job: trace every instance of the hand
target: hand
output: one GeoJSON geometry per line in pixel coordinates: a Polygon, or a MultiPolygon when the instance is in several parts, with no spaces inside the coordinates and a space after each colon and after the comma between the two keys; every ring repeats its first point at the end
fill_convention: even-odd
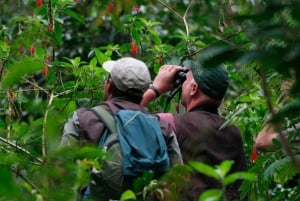
{"type": "Polygon", "coordinates": [[[263,129],[259,132],[255,141],[255,145],[256,149],[262,151],[266,151],[267,148],[273,146],[273,142],[272,141],[277,135],[275,131],[274,126],[269,124],[266,124],[263,129]]]}
{"type": "Polygon", "coordinates": [[[160,94],[170,91],[173,89],[173,84],[175,76],[183,67],[175,65],[163,65],[160,69],[158,73],[153,82],[153,84],[156,88],[160,94]]]}

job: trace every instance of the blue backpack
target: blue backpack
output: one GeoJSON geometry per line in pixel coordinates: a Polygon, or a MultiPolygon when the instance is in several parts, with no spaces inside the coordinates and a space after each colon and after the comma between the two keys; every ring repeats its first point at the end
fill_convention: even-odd
{"type": "Polygon", "coordinates": [[[126,177],[132,177],[132,178],[140,176],[147,171],[151,171],[156,175],[160,175],[166,172],[170,169],[170,160],[168,154],[167,146],[158,121],[157,117],[140,111],[122,109],[112,115],[104,108],[100,106],[96,106],[91,109],[105,125],[106,129],[102,135],[98,146],[106,152],[108,153],[106,158],[101,163],[101,170],[94,170],[91,174],[91,181],[89,186],[85,193],[85,199],[90,197],[91,193],[94,200],[107,200],[112,198],[117,199],[120,194],[125,190],[129,188],[125,180],[126,177]]]}

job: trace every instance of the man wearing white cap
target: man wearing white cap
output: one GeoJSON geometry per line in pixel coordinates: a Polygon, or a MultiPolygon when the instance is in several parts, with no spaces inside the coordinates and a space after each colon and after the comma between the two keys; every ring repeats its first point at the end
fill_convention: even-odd
{"type": "MultiPolygon", "coordinates": [[[[99,104],[113,115],[118,111],[123,109],[136,110],[147,113],[146,109],[140,105],[144,92],[148,89],[151,82],[150,74],[148,68],[144,62],[130,57],[125,57],[115,61],[108,61],[103,64],[104,69],[109,72],[109,77],[104,87],[104,95],[105,101],[99,104]]],[[[89,109],[85,108],[80,108],[73,113],[65,124],[61,142],[61,146],[71,146],[72,142],[76,142],[76,144],[83,141],[86,141],[96,146],[101,138],[106,128],[105,124],[89,109]]],[[[182,159],[176,137],[172,131],[171,126],[167,121],[159,120],[160,127],[168,145],[168,152],[170,157],[171,164],[182,163],[182,159]],[[171,150],[172,154],[169,153],[169,150],[171,150]]],[[[111,199],[119,199],[120,192],[116,192],[114,197],[111,199]]],[[[94,185],[102,186],[96,182],[94,185]]]]}

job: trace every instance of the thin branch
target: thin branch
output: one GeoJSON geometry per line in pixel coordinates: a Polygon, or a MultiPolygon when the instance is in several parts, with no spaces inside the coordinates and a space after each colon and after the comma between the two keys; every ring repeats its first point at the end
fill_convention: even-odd
{"type": "Polygon", "coordinates": [[[186,30],[186,34],[188,38],[189,36],[189,29],[188,24],[186,18],[189,11],[191,7],[194,2],[194,0],[192,0],[189,4],[187,8],[183,17],[183,21],[185,25],[186,30]]]}
{"type": "MultiPolygon", "coordinates": [[[[280,140],[282,143],[284,149],[291,158],[292,162],[296,168],[298,172],[299,174],[300,172],[300,164],[296,157],[295,158],[295,154],[290,148],[288,141],[283,133],[280,125],[278,124],[274,124],[275,128],[278,132],[278,136],[280,140]]],[[[269,93],[267,81],[266,76],[264,72],[260,71],[259,73],[260,77],[261,77],[263,90],[266,98],[268,109],[269,107],[270,115],[271,115],[270,120],[272,120],[275,116],[275,111],[271,101],[271,98],[269,93]]]]}
{"type": "Polygon", "coordinates": [[[14,143],[4,138],[0,137],[0,141],[1,141],[10,146],[14,148],[23,153],[31,158],[33,158],[42,164],[43,162],[44,161],[39,158],[34,157],[29,151],[14,143]]]}
{"type": "Polygon", "coordinates": [[[38,191],[37,185],[36,187],[35,184],[34,184],[19,171],[14,168],[11,168],[12,172],[14,172],[16,175],[17,176],[21,178],[23,179],[21,180],[23,180],[31,186],[31,188],[32,188],[37,191],[38,191]]]}
{"type": "Polygon", "coordinates": [[[180,14],[165,3],[159,0],[156,0],[156,1],[165,7],[166,7],[174,14],[178,17],[181,18],[183,18],[180,14]]]}
{"type": "Polygon", "coordinates": [[[45,135],[46,130],[45,127],[46,127],[47,119],[50,107],[53,101],[54,97],[53,93],[51,93],[47,108],[45,112],[44,121],[43,120],[42,136],[42,154],[44,161],[46,157],[46,141],[45,137],[46,133],[45,135]]]}

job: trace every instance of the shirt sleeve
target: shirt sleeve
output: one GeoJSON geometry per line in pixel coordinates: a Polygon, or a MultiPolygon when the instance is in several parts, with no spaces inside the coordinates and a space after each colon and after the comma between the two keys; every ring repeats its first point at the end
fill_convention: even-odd
{"type": "Polygon", "coordinates": [[[60,146],[59,144],[60,147],[71,146],[75,144],[77,145],[79,143],[80,135],[79,121],[78,117],[77,112],[74,112],[68,119],[64,126],[62,138],[61,136],[60,146]]]}
{"type": "Polygon", "coordinates": [[[171,124],[172,129],[176,134],[176,127],[174,118],[173,114],[169,113],[159,113],[156,115],[160,116],[158,117],[167,121],[171,124]]]}
{"type": "Polygon", "coordinates": [[[172,132],[169,136],[170,143],[168,147],[168,152],[170,159],[170,161],[172,165],[179,164],[183,164],[183,161],[182,156],[178,142],[174,132],[172,132]]]}

